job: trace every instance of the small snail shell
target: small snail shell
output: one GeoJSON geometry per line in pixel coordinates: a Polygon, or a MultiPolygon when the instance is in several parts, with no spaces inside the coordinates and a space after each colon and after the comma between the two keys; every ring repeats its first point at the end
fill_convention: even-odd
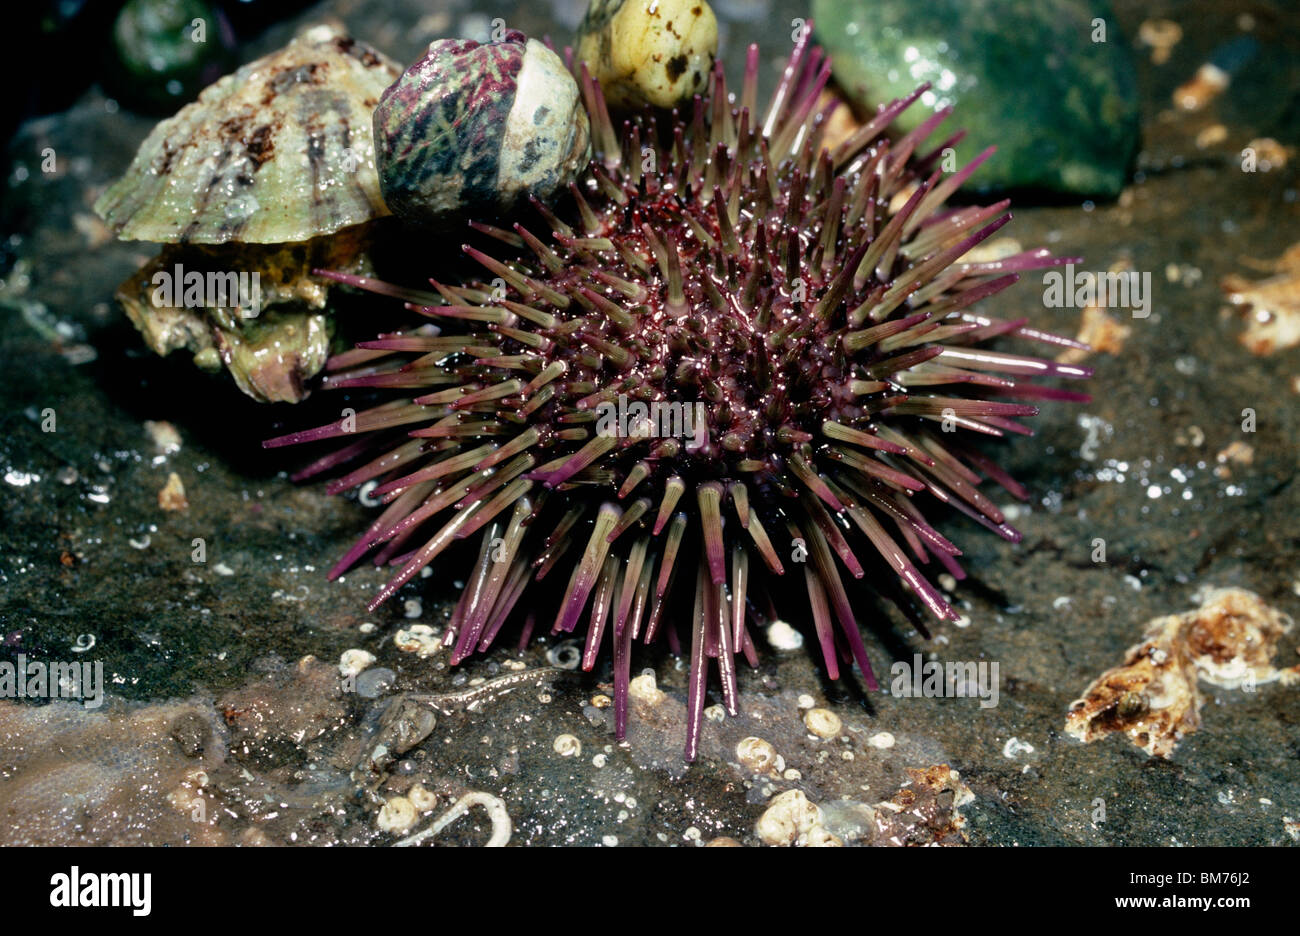
{"type": "Polygon", "coordinates": [[[439,40],[385,92],[374,114],[374,136],[382,193],[389,208],[406,222],[443,229],[464,218],[508,213],[531,195],[545,201],[573,181],[590,158],[590,125],[576,83],[554,51],[512,29],[500,41],[482,45],[472,40],[439,40]]]}
{"type": "Polygon", "coordinates": [[[705,92],[718,48],[716,16],[705,0],[593,0],[578,32],[575,59],[586,62],[594,78],[599,81],[609,106],[623,109],[648,105],[668,109],[705,92]]]}

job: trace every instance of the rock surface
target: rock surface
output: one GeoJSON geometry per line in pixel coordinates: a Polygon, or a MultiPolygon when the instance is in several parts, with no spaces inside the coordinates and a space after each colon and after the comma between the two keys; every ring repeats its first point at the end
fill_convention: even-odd
{"type": "MultiPolygon", "coordinates": [[[[306,453],[262,451],[262,438],[337,417],[338,402],[321,393],[293,407],[258,405],[227,384],[204,385],[187,362],[155,358],[112,302],[113,288],[149,257],[138,246],[97,239],[88,206],[127,165],[153,121],[112,107],[93,89],[65,113],[26,124],[7,150],[0,294],[0,513],[0,658],[100,659],[110,700],[94,717],[174,714],[239,743],[211,753],[210,794],[237,814],[216,819],[221,840],[315,843],[395,842],[376,828],[379,802],[353,800],[349,768],[397,693],[457,693],[489,687],[476,705],[438,716],[426,739],[395,759],[375,795],[435,805],[418,813],[416,834],[474,791],[499,798],[514,826],[510,844],[758,844],[754,826],[777,794],[800,789],[846,844],[870,816],[837,801],[874,805],[894,798],[915,770],[948,764],[975,797],[960,809],[971,844],[1236,845],[1292,844],[1282,817],[1300,815],[1300,693],[1272,682],[1252,694],[1207,687],[1202,727],[1163,762],[1118,739],[1084,746],[1061,730],[1070,701],[1133,643],[1144,621],[1190,608],[1201,586],[1244,587],[1292,618],[1300,615],[1297,458],[1300,412],[1290,380],[1300,369],[1296,348],[1259,358],[1236,342],[1242,326],[1218,286],[1247,257],[1280,258],[1296,239],[1300,210],[1294,166],[1242,173],[1239,149],[1262,135],[1297,144],[1284,89],[1300,88],[1296,27],[1260,18],[1254,28],[1265,81],[1244,72],[1202,112],[1177,114],[1170,96],[1238,25],[1247,3],[1206,0],[1173,10],[1185,32],[1164,65],[1138,62],[1144,141],[1136,175],[1113,205],[1035,207],[1020,199],[1008,235],[1086,256],[1086,270],[1105,270],[1122,260],[1153,276],[1151,316],[1110,311],[1132,330],[1118,354],[1094,354],[1091,405],[1045,404],[1033,438],[1002,445],[1006,467],[1034,493],[1015,521],[1025,538],[1012,548],[956,515],[940,518],[972,574],[953,591],[970,626],[942,625],[928,641],[884,607],[864,638],[880,672],[920,651],[942,661],[998,661],[1001,701],[863,695],[851,681],[827,683],[807,651],[760,646],[760,670],[741,669],[741,715],[705,724],[699,763],[681,764],[685,672],[667,652],[636,652],[633,671],[655,670],[632,714],[628,744],[615,744],[604,674],[559,676],[499,693],[492,679],[547,666],[548,641],[517,655],[507,647],[453,670],[427,640],[393,641],[397,631],[445,627],[463,567],[454,556],[373,616],[363,610],[386,574],[366,567],[333,584],[323,574],[367,520],[365,507],[288,481],[306,453]],[[397,681],[376,699],[344,691],[336,660],[353,647],[370,653],[397,681]],[[749,737],[765,740],[775,753],[759,777],[742,765],[736,746],[749,737]],[[829,708],[843,721],[836,739],[811,736],[803,714],[829,708]],[[173,472],[183,481],[189,509],[161,511],[156,495],[173,472]],[[181,444],[156,445],[145,422],[170,422],[181,444]],[[1223,143],[1201,149],[1196,137],[1214,123],[1227,130],[1223,143]],[[560,757],[553,741],[565,733],[579,740],[581,756],[560,757]],[[1253,459],[1215,457],[1234,443],[1250,443],[1253,459]],[[57,172],[39,171],[43,148],[57,152],[57,172]],[[1256,432],[1242,432],[1244,408],[1256,411],[1256,432]]],[[[431,35],[469,32],[478,25],[443,2],[387,0],[317,7],[402,62],[415,60],[431,35]]],[[[741,19],[745,4],[716,5],[728,74],[739,74],[748,41],[763,42],[760,97],[771,91],[802,4],[774,2],[764,16],[741,19]]],[[[1043,308],[1041,282],[1028,278],[1002,295],[1000,313],[1073,335],[1083,310],[1043,308]]],[[[499,14],[531,34],[569,38],[578,19],[563,4],[504,3],[499,14]]],[[[493,834],[492,812],[476,806],[445,827],[430,844],[485,844],[493,834]]],[[[194,822],[164,801],[168,821],[111,825],[123,840],[176,841],[194,822]]],[[[169,781],[193,744],[157,733],[141,748],[169,781]]],[[[2,801],[33,807],[56,765],[43,754],[23,781],[30,796],[0,779],[2,801]]],[[[245,51],[248,60],[283,45],[305,19],[278,26],[245,51]]],[[[1150,4],[1126,0],[1115,5],[1121,31],[1136,36],[1150,4]]],[[[50,718],[29,702],[9,703],[0,720],[22,727],[50,718]]],[[[23,835],[52,842],[80,834],[31,815],[23,835]]],[[[14,762],[37,729],[0,739],[4,763],[14,762]]],[[[1298,663],[1295,632],[1279,641],[1276,666],[1298,663]]]]}

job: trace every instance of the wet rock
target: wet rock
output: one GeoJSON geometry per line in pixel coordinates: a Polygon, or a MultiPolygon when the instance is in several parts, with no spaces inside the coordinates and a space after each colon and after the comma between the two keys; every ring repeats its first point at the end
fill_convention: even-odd
{"type": "Polygon", "coordinates": [[[264,678],[225,694],[217,700],[234,743],[246,750],[264,749],[268,756],[275,754],[278,745],[286,739],[293,739],[298,744],[333,733],[348,724],[348,707],[341,693],[338,669],[311,657],[306,657],[292,668],[278,668],[264,678]]]}
{"type": "Polygon", "coordinates": [[[876,846],[963,845],[967,843],[966,820],[959,810],[975,799],[973,793],[961,779],[960,774],[945,764],[919,769],[909,768],[910,781],[902,786],[890,800],[875,804],[873,812],[876,827],[869,840],[876,846]]]}
{"type": "Polygon", "coordinates": [[[211,733],[211,721],[197,711],[190,710],[182,713],[173,723],[170,730],[171,737],[175,740],[186,757],[200,757],[210,743],[211,733]]]}
{"type": "Polygon", "coordinates": [[[379,697],[392,688],[396,681],[396,673],[390,669],[381,667],[367,670],[359,675],[356,679],[356,693],[363,698],[373,699],[379,697]]]}
{"type": "Polygon", "coordinates": [[[199,700],[138,705],[111,698],[98,710],[85,709],[78,703],[58,701],[40,707],[0,701],[0,748],[5,762],[5,780],[0,786],[0,845],[117,844],[221,844],[225,837],[197,801],[207,773],[222,765],[228,750],[213,711],[199,700]]]}
{"type": "Polygon", "coordinates": [[[911,130],[938,107],[956,106],[951,133],[964,127],[969,133],[956,147],[957,164],[962,166],[990,145],[998,146],[997,154],[972,177],[974,186],[991,189],[1032,188],[1111,198],[1119,194],[1139,142],[1135,73],[1125,42],[1107,5],[1064,0],[1025,2],[1011,0],[943,0],[922,4],[898,0],[813,0],[816,38],[831,54],[836,81],[858,106],[867,109],[912,92],[922,81],[933,83],[920,108],[910,108],[898,125],[911,130]]]}

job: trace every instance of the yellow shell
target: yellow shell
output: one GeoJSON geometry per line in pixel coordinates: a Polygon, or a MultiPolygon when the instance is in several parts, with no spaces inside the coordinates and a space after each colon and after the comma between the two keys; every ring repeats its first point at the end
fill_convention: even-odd
{"type": "Polygon", "coordinates": [[[705,92],[717,52],[718,41],[716,16],[705,0],[593,0],[578,32],[575,58],[586,62],[593,76],[600,82],[606,99],[613,108],[627,108],[648,105],[668,109],[705,92]]]}
{"type": "Polygon", "coordinates": [[[309,29],[279,51],[244,66],[214,83],[174,116],[159,123],[142,144],[128,171],[96,203],[95,210],[121,239],[174,243],[278,243],[302,241],[387,215],[375,168],[371,116],[381,94],[402,72],[393,61],[332,27],[324,25],[309,29]]]}

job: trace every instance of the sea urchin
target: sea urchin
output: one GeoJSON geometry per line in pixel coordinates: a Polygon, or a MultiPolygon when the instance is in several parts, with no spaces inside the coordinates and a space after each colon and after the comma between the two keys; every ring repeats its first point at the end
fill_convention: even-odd
{"type": "Polygon", "coordinates": [[[378,607],[455,541],[480,536],[479,554],[444,636],[454,663],[489,647],[517,608],[528,640],[543,581],[558,567],[569,574],[550,629],[566,635],[587,619],[583,669],[592,669],[603,641],[612,642],[617,735],[626,731],[631,642],[663,634],[676,651],[678,610],[691,629],[686,758],[695,759],[711,660],[715,661],[727,710],[737,709],[736,656],[758,662],[749,628],[775,614],[770,585],[792,575],[805,591],[828,676],[853,661],[876,688],[848,589],[857,578],[910,610],[908,591],[940,619],[957,615],[914,564],[934,559],[958,578],[958,549],[926,521],[917,504],[923,491],[1013,542],[1019,537],[980,486],[985,477],[1022,499],[1025,491],[987,458],[956,440],[960,434],[1029,433],[1015,418],[1037,413],[1024,399],[1087,399],[1026,381],[1038,377],[1086,377],[1088,369],[984,348],[1002,334],[1070,347],[1077,343],[970,310],[1029,270],[1066,262],[1038,249],[986,263],[960,259],[1009,220],[1006,203],[949,209],[946,202],[990,152],[948,176],[936,168],[954,137],[921,156],[915,150],[948,114],[943,110],[892,142],[883,132],[926,88],[886,106],[847,140],[828,149],[822,142],[831,107],[820,104],[830,65],[803,33],[760,124],[755,104],[759,51],[751,46],[740,96],[728,96],[720,65],[690,114],[640,113],[616,128],[585,65],[578,71],[596,153],[580,185],[571,186],[573,227],[538,203],[550,233],[472,225],[508,247],[496,256],[465,246],[488,277],[459,287],[432,281],[436,294],[336,273],[339,281],[403,300],[415,313],[460,327],[449,335],[430,325],[368,341],[330,361],[327,388],[398,388],[419,394],[265,443],[273,447],[359,433],[360,440],[314,462],[298,478],[375,456],[329,485],[335,493],[370,482],[387,507],[329,574],[336,578],[373,549],[376,562],[402,566],[371,603],[378,607]]]}

